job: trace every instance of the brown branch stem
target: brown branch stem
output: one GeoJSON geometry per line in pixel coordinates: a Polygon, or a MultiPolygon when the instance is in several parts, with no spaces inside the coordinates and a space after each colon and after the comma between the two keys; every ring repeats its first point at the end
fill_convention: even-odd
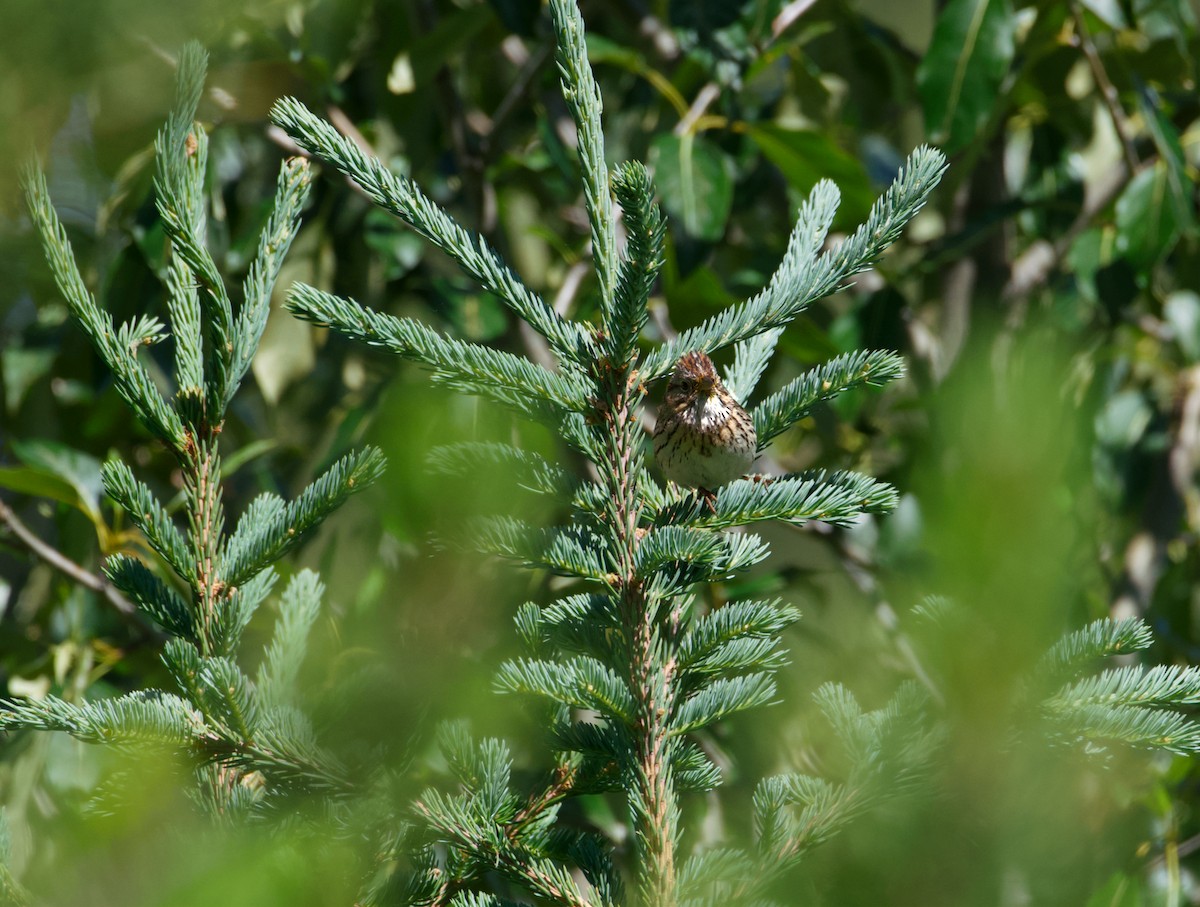
{"type": "Polygon", "coordinates": [[[1078,1],[1070,4],[1072,18],[1076,29],[1080,48],[1088,63],[1121,145],[1126,165],[1131,173],[1136,172],[1139,165],[1128,120],[1120,103],[1118,92],[1110,79],[1087,26],[1084,14],[1078,1]]]}
{"type": "Polygon", "coordinates": [[[102,595],[121,616],[148,635],[159,640],[167,637],[155,626],[117,589],[103,576],[93,573],[69,558],[33,533],[4,501],[0,499],[0,519],[18,541],[35,556],[73,581],[102,595]]]}
{"type": "Polygon", "coordinates": [[[187,462],[185,483],[189,494],[189,517],[191,523],[196,580],[193,593],[202,625],[201,640],[204,655],[214,655],[214,633],[219,598],[229,594],[217,571],[223,524],[223,512],[221,504],[220,468],[215,439],[210,439],[197,446],[189,440],[188,448],[192,453],[187,462]]]}
{"type": "Polygon", "coordinates": [[[602,464],[608,487],[616,553],[614,593],[618,598],[628,649],[627,682],[636,704],[636,718],[632,728],[638,761],[637,788],[630,792],[629,802],[640,859],[637,871],[642,903],[648,907],[673,907],[677,903],[675,855],[678,833],[676,826],[676,797],[670,770],[668,722],[674,708],[674,659],[662,651],[656,608],[635,570],[641,505],[637,486],[640,427],[636,403],[644,391],[635,371],[629,363],[608,367],[603,378],[610,383],[603,398],[611,403],[600,413],[605,430],[607,463],[602,464]]]}

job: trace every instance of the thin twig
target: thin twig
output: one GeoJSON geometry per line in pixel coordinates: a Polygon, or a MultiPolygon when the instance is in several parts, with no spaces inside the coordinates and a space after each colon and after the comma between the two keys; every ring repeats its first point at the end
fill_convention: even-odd
{"type": "Polygon", "coordinates": [[[0,519],[10,531],[32,554],[76,583],[101,594],[123,618],[133,623],[149,635],[160,640],[166,639],[165,635],[155,626],[117,589],[105,577],[92,573],[41,539],[24,524],[4,501],[0,499],[0,519]]]}
{"type": "Polygon", "coordinates": [[[485,155],[490,149],[492,138],[508,118],[529,89],[534,77],[542,68],[551,55],[553,49],[551,44],[542,44],[523,63],[507,93],[497,106],[490,119],[489,127],[485,133],[480,136],[481,150],[485,155]]]}
{"type": "MultiPolygon", "coordinates": [[[[1011,269],[1011,276],[1002,290],[1001,299],[1010,304],[1022,301],[1047,282],[1076,240],[1092,223],[1121,193],[1136,173],[1119,163],[1088,193],[1083,209],[1067,229],[1053,242],[1041,240],[1034,243],[1017,257],[1011,269]]],[[[1012,305],[1010,320],[1024,314],[1019,305],[1012,305]]],[[[1152,166],[1155,159],[1149,159],[1142,167],[1152,166]]]]}
{"type": "Polygon", "coordinates": [[[568,271],[554,299],[553,308],[557,315],[566,318],[571,309],[583,279],[589,271],[589,265],[582,260],[573,264],[568,271]]]}
{"type": "Polygon", "coordinates": [[[721,89],[715,82],[709,82],[700,89],[687,112],[680,120],[673,131],[675,135],[682,136],[687,135],[695,131],[697,122],[716,99],[720,97],[721,89]]]}
{"type": "Polygon", "coordinates": [[[1088,29],[1084,15],[1078,2],[1072,2],[1070,6],[1072,16],[1078,36],[1080,48],[1088,62],[1122,147],[1126,165],[1131,173],[1136,172],[1139,165],[1135,148],[1131,138],[1129,121],[1120,105],[1118,92],[1109,77],[1088,29]]]}

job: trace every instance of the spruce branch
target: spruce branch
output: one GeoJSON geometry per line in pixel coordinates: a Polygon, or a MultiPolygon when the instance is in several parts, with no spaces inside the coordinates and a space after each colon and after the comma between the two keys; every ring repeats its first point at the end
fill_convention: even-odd
{"type": "Polygon", "coordinates": [[[1131,665],[1105,671],[1067,686],[1053,697],[1052,703],[1065,707],[1114,704],[1145,707],[1191,705],[1200,704],[1200,667],[1171,665],[1160,665],[1149,668],[1139,665],[1131,665]]]}
{"type": "Polygon", "coordinates": [[[911,788],[927,776],[931,759],[941,739],[928,717],[926,698],[914,684],[903,685],[883,709],[864,712],[850,693],[838,685],[826,684],[815,697],[846,748],[853,765],[844,783],[834,783],[808,775],[788,774],[764,779],[754,791],[755,850],[750,873],[736,852],[731,857],[738,880],[732,887],[733,900],[751,900],[816,847],[830,838],[866,810],[911,788]]]}
{"type": "Polygon", "coordinates": [[[181,52],[176,84],[176,103],[167,122],[156,138],[156,207],[174,254],[180,258],[205,292],[199,297],[202,315],[202,348],[206,358],[205,411],[201,423],[210,427],[221,424],[226,403],[236,382],[233,378],[233,354],[236,337],[232,304],[216,263],[207,246],[206,228],[207,220],[204,181],[207,168],[208,140],[206,133],[194,122],[206,74],[207,55],[199,44],[190,41],[181,52]]]}
{"type": "Polygon", "coordinates": [[[745,407],[775,351],[779,339],[783,333],[783,328],[775,328],[738,343],[735,347],[735,361],[724,375],[726,387],[738,402],[745,407]]]}
{"type": "Polygon", "coordinates": [[[1046,682],[1059,681],[1078,672],[1082,668],[1105,657],[1132,653],[1150,647],[1153,638],[1150,628],[1141,618],[1127,618],[1120,620],[1100,619],[1062,637],[1039,661],[1034,671],[1035,677],[1046,682]]]}
{"type": "Polygon", "coordinates": [[[294,790],[307,794],[327,794],[343,798],[360,791],[360,787],[340,761],[318,746],[305,722],[290,720],[296,713],[275,709],[262,714],[255,740],[232,741],[228,738],[207,738],[202,741],[202,754],[210,760],[239,769],[243,773],[260,772],[278,790],[294,790]]]}
{"type": "Polygon", "coordinates": [[[473,533],[476,546],[485,552],[516,560],[528,566],[542,567],[561,574],[599,581],[607,581],[610,573],[602,555],[603,546],[601,540],[586,527],[574,525],[555,530],[540,529],[508,517],[496,517],[477,521],[473,533]]]}
{"type": "Polygon", "coordinates": [[[586,656],[577,656],[569,663],[558,663],[544,660],[522,659],[505,662],[496,675],[496,688],[502,692],[512,692],[543,697],[573,708],[594,710],[606,717],[628,723],[633,721],[634,701],[626,686],[615,673],[597,660],[586,656]]]}
{"type": "Polygon", "coordinates": [[[200,696],[199,703],[207,719],[224,731],[223,736],[248,742],[255,737],[259,724],[259,709],[251,682],[231,659],[216,656],[202,659],[197,680],[200,696]]]}
{"type": "Polygon", "coordinates": [[[646,302],[662,266],[666,224],[654,199],[654,186],[644,165],[633,161],[622,166],[614,176],[613,191],[622,208],[627,237],[627,245],[618,270],[613,306],[604,323],[605,353],[613,364],[622,366],[630,362],[636,351],[637,343],[648,316],[646,302]]]}
{"type": "Polygon", "coordinates": [[[73,314],[112,373],[118,393],[146,427],[175,451],[183,450],[184,430],[178,414],[166,402],[135,354],[121,339],[109,316],[102,310],[84,284],[67,234],[51,203],[44,175],[37,167],[29,167],[23,173],[23,184],[30,213],[40,235],[45,255],[57,285],[73,314]]]}
{"type": "MultiPolygon", "coordinates": [[[[768,364],[783,328],[810,304],[874,261],[924,203],[945,165],[939,152],[919,148],[863,226],[838,248],[821,252],[840,197],[832,183],[820,182],[802,208],[782,263],[761,293],[638,359],[649,296],[663,259],[664,228],[647,171],[639,163],[618,167],[610,188],[623,210],[629,242],[618,257],[601,123],[600,97],[587,62],[582,20],[571,0],[551,0],[563,92],[579,133],[582,181],[601,296],[601,323],[596,344],[584,327],[559,319],[522,286],[491,250],[448,218],[411,183],[389,172],[292,99],[279,102],[272,117],[308,149],[357,182],[373,200],[411,224],[550,341],[564,368],[557,373],[524,359],[452,340],[412,321],[392,318],[307,286],[294,289],[289,307],[301,317],[420,362],[433,370],[436,381],[489,399],[554,428],[589,461],[589,480],[506,444],[459,445],[434,451],[430,462],[441,474],[469,475],[492,463],[511,471],[515,485],[572,502],[571,520],[553,528],[534,527],[502,515],[475,524],[475,543],[485,551],[598,584],[594,592],[568,596],[542,608],[527,602],[516,613],[517,630],[534,657],[506,662],[496,678],[497,689],[542,699],[560,769],[571,772],[571,791],[623,789],[629,805],[638,898],[646,905],[677,907],[681,898],[679,791],[711,789],[721,772],[687,736],[731,714],[769,702],[776,695],[772,675],[785,662],[778,633],[798,615],[774,604],[747,602],[701,618],[691,614],[688,598],[695,584],[725,577],[764,560],[769,548],[758,535],[723,531],[753,521],[822,519],[840,526],[896,506],[895,490],[864,475],[824,472],[732,482],[708,497],[665,491],[648,476],[638,408],[647,382],[670,371],[684,352],[738,344],[728,382],[741,401],[749,399],[768,364]],[[595,713],[597,721],[577,720],[577,710],[595,713]]],[[[540,843],[520,853],[509,847],[550,818],[513,823],[506,754],[497,744],[481,750],[454,733],[446,755],[465,790],[460,796],[424,795],[417,808],[446,852],[444,880],[426,887],[440,904],[473,887],[484,867],[496,868],[528,889],[553,901],[573,893],[522,873],[545,855],[540,843]]],[[[828,362],[765,400],[755,421],[764,444],[821,401],[852,387],[897,377],[902,366],[892,354],[862,354],[828,362]]],[[[892,717],[862,712],[855,752],[886,736],[892,717]]],[[[582,846],[575,860],[605,900],[605,877],[582,846]]],[[[255,511],[267,519],[281,507],[279,501],[265,498],[255,511]]],[[[753,877],[758,859],[743,855],[740,864],[753,877]]]]}
{"type": "Polygon", "coordinates": [[[575,374],[556,374],[519,356],[449,338],[411,319],[404,319],[368,310],[353,300],[340,298],[302,283],[292,288],[287,308],[302,318],[373,346],[381,346],[403,357],[417,361],[432,369],[436,380],[456,389],[490,398],[514,409],[529,418],[561,427],[567,412],[582,412],[586,406],[586,387],[575,374]]]}
{"type": "Polygon", "coordinates": [[[198,642],[200,638],[200,631],[189,604],[139,561],[125,555],[119,554],[109,557],[104,566],[105,574],[110,582],[136,604],[142,613],[146,614],[171,635],[198,642]]]}
{"type": "Polygon", "coordinates": [[[431,789],[416,802],[416,811],[436,831],[440,832],[452,845],[465,851],[482,867],[498,870],[502,875],[552,904],[568,907],[597,907],[581,891],[565,867],[497,834],[494,826],[479,820],[464,809],[460,804],[431,789]]]}
{"type": "Polygon", "coordinates": [[[497,871],[514,883],[549,903],[606,907],[614,902],[604,896],[614,888],[611,865],[597,848],[588,848],[580,837],[564,848],[562,834],[551,831],[559,800],[569,787],[575,772],[565,765],[546,791],[524,801],[511,790],[512,759],[504,742],[489,738],[475,745],[462,723],[450,723],[439,730],[439,747],[463,787],[453,795],[429,788],[417,799],[415,810],[446,845],[446,858],[439,874],[443,880],[436,888],[436,902],[445,904],[456,886],[472,885],[481,874],[497,871]],[[570,850],[594,889],[586,897],[559,859],[570,850]]]}
{"type": "Polygon", "coordinates": [[[763,290],[751,300],[726,310],[708,321],[688,331],[647,355],[642,364],[643,379],[648,380],[666,374],[683,354],[694,349],[710,352],[722,346],[748,339],[767,330],[783,326],[819,297],[814,290],[832,268],[830,260],[819,253],[840,202],[840,193],[835,185],[825,179],[817,183],[799,210],[782,262],[763,290]],[[790,315],[777,324],[760,324],[772,314],[790,311],[790,315]]]}
{"type": "Polygon", "coordinates": [[[308,722],[293,709],[283,707],[266,696],[260,702],[254,685],[230,660],[206,658],[195,646],[176,638],[164,648],[163,659],[196,717],[203,718],[191,742],[193,751],[201,760],[227,765],[245,772],[261,772],[274,789],[294,789],[347,794],[355,788],[344,767],[317,745],[308,722]]]}
{"type": "Polygon", "coordinates": [[[215,600],[215,614],[210,626],[211,649],[215,652],[236,652],[240,645],[243,633],[257,608],[271,592],[277,579],[277,574],[273,568],[269,567],[262,570],[241,585],[228,585],[223,595],[215,600]]]}
{"type": "Polygon", "coordinates": [[[705,792],[713,790],[720,786],[723,780],[722,770],[694,743],[683,743],[675,746],[673,750],[672,775],[680,792],[705,792]]]}
{"type": "Polygon", "coordinates": [[[778,643],[778,633],[801,618],[798,611],[779,602],[743,601],[730,603],[697,619],[682,638],[678,656],[681,673],[697,672],[706,673],[712,670],[725,670],[728,649],[732,644],[744,641],[778,643]]]}
{"type": "Polygon", "coordinates": [[[259,238],[257,250],[244,283],[243,300],[234,328],[231,372],[224,401],[226,405],[244,375],[258,346],[269,315],[272,293],[284,259],[299,228],[301,211],[308,196],[311,180],[311,169],[307,161],[301,158],[288,158],[281,164],[272,212],[259,238]]]}
{"type": "Polygon", "coordinates": [[[793,476],[777,477],[752,477],[722,485],[711,504],[698,494],[690,494],[663,507],[654,517],[656,525],[726,528],[760,521],[778,520],[800,525],[811,520],[820,520],[838,526],[852,525],[865,513],[888,513],[898,504],[898,494],[892,486],[853,472],[842,471],[831,473],[815,470],[793,476]]]}
{"type": "Polygon", "coordinates": [[[812,369],[761,401],[751,412],[755,426],[759,450],[764,450],[770,441],[806,416],[816,404],[830,399],[844,392],[864,385],[881,386],[904,375],[904,361],[898,354],[882,351],[857,351],[841,355],[812,369]]]}
{"type": "Polygon", "coordinates": [[[283,556],[352,495],[366,488],[382,474],[387,461],[376,447],[367,447],[341,458],[302,491],[300,497],[286,504],[276,496],[267,494],[255,499],[238,523],[234,532],[225,543],[222,558],[226,585],[238,586],[283,556]]]}
{"type": "Polygon", "coordinates": [[[72,311],[114,374],[118,391],[147,427],[172,448],[183,474],[186,533],[126,465],[114,461],[105,465],[102,478],[108,494],[128,512],[151,546],[188,587],[183,596],[138,560],[121,554],[108,559],[104,569],[111,586],[170,635],[162,659],[179,687],[180,697],[151,690],[77,705],[56,699],[8,703],[0,711],[0,728],[60,729],[86,741],[135,747],[151,740],[186,751],[206,765],[220,764],[225,770],[200,774],[210,786],[200,797],[217,809],[254,808],[265,798],[290,789],[342,795],[353,789],[344,766],[318,746],[310,721],[296,706],[295,677],[323,590],[313,573],[297,574],[284,594],[276,634],[261,663],[258,685],[244,673],[234,658],[249,620],[276,582],[273,563],[349,496],[380,475],[384,458],[373,448],[344,457],[288,504],[270,494],[256,500],[232,537],[225,534],[221,458],[217,443],[225,410],[258,347],[281,262],[298,227],[309,180],[308,163],[289,160],[281,169],[274,206],[259,240],[236,315],[207,244],[205,181],[208,137],[193,121],[204,80],[206,54],[194,43],[181,54],[176,105],[157,140],[156,203],[173,251],[166,275],[168,309],[175,337],[176,410],[165,402],[136,358],[137,350],[166,336],[157,317],[143,315],[116,328],[86,290],[62,226],[49,203],[44,177],[35,168],[26,173],[26,193],[55,278],[72,311]],[[254,790],[228,780],[260,772],[265,782],[254,790]]]}
{"type": "MultiPolygon", "coordinates": [[[[206,78],[208,55],[198,42],[190,41],[182,49],[177,63],[175,101],[164,125],[156,138],[162,146],[158,151],[157,169],[171,186],[190,186],[189,177],[200,162],[195,159],[195,149],[188,148],[189,138],[196,141],[195,121],[206,78]]],[[[199,196],[188,199],[197,227],[203,230],[206,213],[199,196]]]]}
{"type": "Polygon", "coordinates": [[[191,560],[186,540],[172,519],[147,486],[135,478],[128,466],[117,459],[105,463],[102,469],[102,480],[105,493],[124,509],[152,547],[183,580],[190,583],[195,580],[194,565],[191,560]]]}
{"type": "Polygon", "coordinates": [[[710,725],[732,714],[769,703],[774,699],[777,690],[776,684],[768,672],[757,672],[736,677],[716,679],[690,695],[681,703],[670,724],[670,732],[679,735],[710,725]]]}
{"type": "Polygon", "coordinates": [[[221,598],[228,593],[229,588],[221,574],[221,550],[224,528],[224,512],[220,485],[221,469],[216,440],[209,439],[190,448],[184,467],[184,488],[189,526],[188,541],[194,566],[193,604],[200,645],[206,655],[224,654],[214,647],[214,627],[221,598]]]}
{"type": "MultiPolygon", "coordinates": [[[[168,272],[168,306],[175,346],[175,377],[177,388],[177,400],[188,399],[198,401],[203,399],[204,382],[202,328],[202,316],[197,289],[191,270],[180,256],[172,259],[168,272]]],[[[199,420],[200,412],[189,413],[193,424],[199,420]]]]}
{"type": "Polygon", "coordinates": [[[603,322],[606,328],[614,322],[617,273],[616,234],[602,130],[602,98],[588,62],[583,21],[575,0],[550,0],[550,10],[555,32],[562,93],[576,125],[586,207],[591,228],[593,256],[600,288],[603,322]]]}
{"type": "Polygon", "coordinates": [[[752,891],[759,888],[798,862],[806,853],[827,840],[865,810],[870,804],[865,794],[865,784],[832,784],[821,779],[800,775],[786,775],[765,779],[757,788],[754,796],[755,822],[760,858],[756,867],[760,873],[747,878],[746,888],[752,891]]]}
{"type": "Polygon", "coordinates": [[[306,569],[292,577],[280,600],[278,621],[271,641],[258,672],[256,685],[268,703],[294,704],[296,678],[304,659],[309,632],[319,612],[325,590],[316,573],[306,569]]]}
{"type": "Polygon", "coordinates": [[[615,657],[615,634],[620,628],[620,620],[609,597],[603,594],[586,593],[568,596],[542,608],[531,602],[524,605],[517,619],[518,629],[531,652],[536,654],[548,649],[586,654],[599,658],[610,664],[615,657]]]}
{"type": "MultiPolygon", "coordinates": [[[[1051,738],[1068,745],[1088,741],[1093,748],[1108,742],[1185,754],[1200,752],[1200,726],[1189,717],[1168,707],[1193,706],[1200,703],[1200,669],[1191,666],[1161,665],[1149,668],[1138,664],[1106,670],[1066,685],[1043,701],[1042,710],[1051,723],[1051,738]]],[[[1099,637],[1099,624],[1093,624],[1076,635],[1074,643],[1063,646],[1063,651],[1077,646],[1085,640],[1104,646],[1124,634],[1126,644],[1139,641],[1128,633],[1136,628],[1130,624],[1120,628],[1112,621],[1106,639],[1099,637]]]]}
{"type": "MultiPolygon", "coordinates": [[[[1054,745],[1079,748],[1086,756],[1104,752],[1113,744],[1185,754],[1197,752],[1200,745],[1200,724],[1176,708],[1200,705],[1200,669],[1190,666],[1132,664],[1087,674],[1099,660],[1116,655],[1127,655],[1148,648],[1153,639],[1149,626],[1138,617],[1120,620],[1101,619],[1062,636],[1027,673],[1013,691],[1010,707],[1013,714],[1036,714],[1046,720],[1040,731],[1054,745]]],[[[959,605],[942,598],[925,603],[919,612],[935,629],[954,634],[963,633],[967,614],[959,605]]]]}
{"type": "Polygon", "coordinates": [[[144,743],[155,743],[182,749],[191,742],[196,731],[195,715],[188,703],[176,696],[155,691],[140,691],[120,697],[79,704],[71,703],[53,696],[38,700],[8,700],[0,711],[0,730],[38,730],[63,731],[85,742],[133,746],[144,743]]]}
{"type": "Polygon", "coordinates": [[[289,133],[303,148],[333,166],[360,186],[370,199],[405,222],[452,258],[485,289],[503,299],[514,312],[547,339],[560,356],[579,365],[587,363],[594,353],[590,338],[581,327],[560,317],[541,299],[525,286],[483,239],[463,228],[408,180],[391,172],[378,160],[369,156],[294,98],[284,98],[277,102],[271,112],[272,121],[289,133]]]}
{"type": "Polygon", "coordinates": [[[780,649],[781,641],[777,636],[763,637],[744,637],[731,640],[723,644],[705,657],[694,660],[686,666],[682,665],[680,672],[681,682],[690,687],[711,675],[732,674],[743,674],[753,669],[768,673],[777,671],[788,663],[786,652],[780,649]]]}
{"type": "Polygon", "coordinates": [[[1065,743],[1091,742],[1095,744],[1117,743],[1149,749],[1161,749],[1181,755],[1189,755],[1200,752],[1200,728],[1187,716],[1179,712],[1122,705],[1110,705],[1049,703],[1048,714],[1057,728],[1057,737],[1065,743]]]}
{"type": "Polygon", "coordinates": [[[708,353],[789,323],[813,302],[838,289],[844,280],[870,266],[899,235],[905,224],[921,209],[940,179],[946,165],[943,154],[925,145],[912,153],[897,178],[872,207],[866,222],[837,247],[817,256],[839,202],[837,188],[825,180],[817,184],[801,209],[781,266],[761,294],[723,312],[647,354],[639,371],[645,382],[666,375],[684,353],[695,350],[708,353]]]}

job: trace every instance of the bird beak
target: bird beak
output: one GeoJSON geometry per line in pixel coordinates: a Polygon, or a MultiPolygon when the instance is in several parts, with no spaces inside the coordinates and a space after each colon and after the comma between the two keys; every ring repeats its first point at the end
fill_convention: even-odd
{"type": "Polygon", "coordinates": [[[711,396],[712,393],[715,387],[715,379],[710,376],[704,376],[699,379],[697,386],[699,392],[706,396],[711,396]]]}

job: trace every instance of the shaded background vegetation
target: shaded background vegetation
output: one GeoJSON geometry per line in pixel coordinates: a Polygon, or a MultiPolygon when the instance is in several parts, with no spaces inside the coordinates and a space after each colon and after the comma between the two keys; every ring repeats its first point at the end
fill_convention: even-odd
{"type": "MultiPolygon", "coordinates": [[[[932,140],[953,162],[935,200],[876,270],[812,310],[785,334],[765,387],[776,388],[806,366],[859,347],[899,349],[910,363],[908,379],[881,392],[848,394],[773,445],[767,468],[852,467],[894,483],[905,495],[897,514],[847,531],[774,529],[768,566],[717,595],[782,595],[802,608],[780,706],[731,723],[710,745],[724,757],[731,784],[686,813],[692,843],[742,833],[752,781],[784,765],[837,765],[805,703],[818,684],[836,678],[876,705],[904,678],[938,672],[951,729],[951,767],[937,797],[905,799],[828,845],[791,885],[810,903],[1197,903],[1195,764],[1114,752],[1084,765],[1013,743],[1003,705],[1014,679],[1065,629],[1104,615],[1144,615],[1156,628],[1158,662],[1197,661],[1200,558],[1200,307],[1194,179],[1200,159],[1196,11],[1182,0],[1072,2],[583,2],[611,157],[651,162],[671,229],[652,336],[667,336],[756,291],[780,259],[799,199],[823,176],[842,188],[841,224],[855,225],[911,147],[932,140]],[[969,624],[934,639],[909,613],[928,594],[948,595],[967,608],[969,624]]],[[[13,163],[36,147],[92,288],[121,320],[160,305],[164,242],[149,195],[152,139],[170,103],[172,57],[188,37],[200,38],[213,58],[201,116],[212,125],[211,228],[225,273],[240,278],[264,218],[280,156],[295,150],[264,119],[276,97],[297,94],[500,247],[528,283],[579,318],[596,304],[569,117],[558,92],[547,15],[536,0],[143,3],[101,0],[71,9],[7,0],[15,28],[0,36],[0,160],[13,163]]],[[[508,416],[429,387],[420,375],[276,312],[225,432],[227,461],[241,461],[228,494],[232,514],[263,489],[294,491],[354,443],[379,442],[391,460],[383,486],[351,502],[296,559],[321,570],[331,590],[313,688],[380,660],[389,667],[326,717],[352,747],[380,730],[406,738],[432,718],[461,714],[532,749],[539,744],[520,711],[489,693],[491,669],[513,646],[514,607],[549,586],[430,542],[475,512],[527,506],[499,474],[452,486],[424,471],[428,447],[454,439],[513,437],[508,416]]],[[[56,293],[19,204],[14,169],[0,172],[0,500],[38,537],[92,574],[105,554],[144,548],[99,492],[98,463],[118,449],[163,491],[179,483],[164,452],[145,440],[56,293]]],[[[234,891],[248,902],[348,903],[349,891],[295,894],[283,880],[336,876],[346,855],[325,846],[291,852],[225,840],[213,853],[149,839],[145,828],[184,823],[185,804],[146,797],[117,820],[86,806],[114,767],[111,758],[62,737],[3,740],[0,791],[13,833],[13,865],[32,886],[94,903],[135,901],[201,903],[234,891]],[[125,878],[155,863],[161,875],[134,887],[125,878]],[[73,880],[55,875],[64,862],[89,869],[73,880]]],[[[411,313],[455,334],[538,355],[537,340],[413,235],[328,174],[319,182],[280,284],[301,278],[385,311],[411,313]]],[[[0,527],[0,673],[9,693],[87,697],[162,682],[154,641],[106,600],[31,557],[9,523],[0,527]]],[[[575,821],[610,824],[613,805],[597,797],[575,821]]],[[[556,440],[523,427],[520,443],[552,450],[556,440]]]]}

